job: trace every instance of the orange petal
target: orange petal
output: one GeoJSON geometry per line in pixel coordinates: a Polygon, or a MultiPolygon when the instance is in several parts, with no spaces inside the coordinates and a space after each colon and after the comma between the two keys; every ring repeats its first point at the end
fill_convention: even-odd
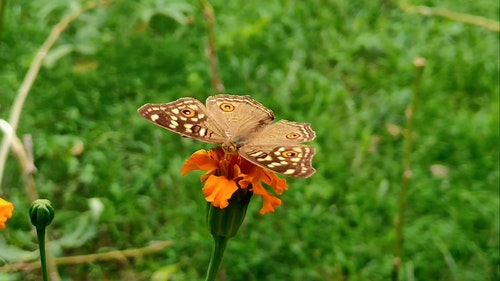
{"type": "Polygon", "coordinates": [[[259,212],[262,215],[274,212],[274,208],[279,206],[281,205],[281,201],[278,197],[273,196],[259,183],[260,184],[253,185],[253,190],[254,194],[259,195],[261,196],[262,200],[262,207],[259,212]]]}
{"type": "Polygon", "coordinates": [[[14,206],[12,203],[0,198],[0,228],[5,228],[5,223],[7,220],[8,219],[12,217],[12,213],[14,208],[14,206]]]}
{"type": "Polygon", "coordinates": [[[224,208],[229,205],[228,201],[234,193],[238,188],[235,182],[231,180],[229,180],[224,176],[218,176],[210,175],[206,181],[203,190],[204,196],[205,194],[206,201],[212,203],[213,206],[220,208],[224,208]]]}
{"type": "Polygon", "coordinates": [[[260,185],[261,177],[260,178],[261,172],[259,171],[255,172],[251,172],[250,174],[243,174],[242,173],[241,178],[238,182],[238,185],[243,188],[247,188],[250,185],[254,186],[259,185],[260,185]]]}
{"type": "Polygon", "coordinates": [[[279,178],[275,173],[267,171],[263,171],[264,176],[261,176],[261,180],[265,183],[273,188],[276,193],[276,194],[280,195],[284,192],[283,191],[288,189],[288,186],[286,180],[284,179],[279,178]]]}
{"type": "Polygon", "coordinates": [[[207,151],[202,149],[197,151],[191,155],[191,157],[187,160],[185,162],[182,168],[181,169],[181,174],[183,175],[194,170],[206,170],[204,171],[214,170],[218,168],[218,162],[215,158],[214,160],[207,151]]]}
{"type": "Polygon", "coordinates": [[[246,175],[244,175],[242,179],[238,181],[238,186],[243,189],[247,189],[250,184],[253,184],[251,183],[255,181],[251,178],[250,178],[246,175]]]}

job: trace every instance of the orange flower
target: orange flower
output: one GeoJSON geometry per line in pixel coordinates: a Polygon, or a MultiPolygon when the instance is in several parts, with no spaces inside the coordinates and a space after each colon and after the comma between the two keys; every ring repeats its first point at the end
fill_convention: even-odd
{"type": "Polygon", "coordinates": [[[229,200],[237,190],[239,194],[255,194],[261,196],[263,204],[259,212],[261,214],[274,212],[274,208],[281,204],[281,200],[268,192],[261,183],[262,182],[273,188],[275,194],[279,195],[288,188],[286,180],[278,178],[274,173],[253,164],[238,155],[226,153],[220,146],[209,151],[203,150],[196,151],[185,163],[181,170],[182,175],[194,170],[201,170],[208,171],[201,177],[201,181],[205,183],[203,190],[206,200],[216,207],[223,209],[229,205],[229,200]]]}
{"type": "Polygon", "coordinates": [[[8,219],[12,217],[12,213],[14,208],[14,206],[12,203],[0,198],[0,228],[5,228],[5,223],[8,219]]]}

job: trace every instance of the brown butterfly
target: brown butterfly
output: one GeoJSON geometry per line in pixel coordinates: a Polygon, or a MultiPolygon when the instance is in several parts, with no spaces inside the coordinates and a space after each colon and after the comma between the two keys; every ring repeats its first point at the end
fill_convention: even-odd
{"type": "Polygon", "coordinates": [[[315,132],[311,129],[310,124],[283,120],[273,123],[274,115],[272,111],[248,96],[243,96],[220,94],[206,98],[206,106],[194,98],[186,97],[169,103],[159,104],[146,104],[139,108],[138,112],[147,120],[166,129],[186,137],[201,141],[220,145],[229,153],[237,153],[242,157],[256,165],[287,176],[307,178],[314,174],[315,170],[312,166],[312,161],[315,151],[313,147],[302,143],[314,140],[315,132]]]}

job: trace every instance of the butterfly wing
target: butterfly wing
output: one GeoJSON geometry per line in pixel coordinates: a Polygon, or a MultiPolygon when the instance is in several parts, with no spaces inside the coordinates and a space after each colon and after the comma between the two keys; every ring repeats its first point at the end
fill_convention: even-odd
{"type": "Polygon", "coordinates": [[[253,135],[251,140],[249,140],[249,144],[268,144],[272,145],[295,144],[306,142],[314,140],[316,136],[315,132],[312,130],[310,124],[308,123],[295,122],[286,120],[281,120],[279,121],[267,126],[258,132],[257,134],[253,135]]]}
{"type": "Polygon", "coordinates": [[[235,95],[219,94],[208,98],[206,102],[207,108],[208,111],[223,131],[229,140],[237,144],[246,142],[252,135],[264,128],[274,120],[274,115],[272,111],[248,96],[239,96],[235,95]]]}
{"type": "Polygon", "coordinates": [[[315,170],[312,166],[312,161],[315,151],[313,147],[311,146],[299,144],[292,145],[246,145],[239,149],[239,154],[244,158],[254,164],[286,176],[304,178],[312,176],[315,172],[315,170]]]}
{"type": "Polygon", "coordinates": [[[185,97],[169,103],[157,104],[146,104],[138,109],[139,114],[152,123],[168,130],[186,137],[198,140],[204,142],[222,144],[226,139],[223,131],[217,124],[213,118],[209,115],[205,106],[199,101],[193,98],[185,97]]]}
{"type": "Polygon", "coordinates": [[[315,170],[312,166],[312,161],[315,151],[313,147],[300,143],[314,140],[315,134],[308,123],[302,123],[283,120],[279,121],[266,127],[260,131],[245,145],[240,148],[238,152],[242,157],[255,164],[281,174],[288,176],[306,178],[314,174],[315,170]]]}

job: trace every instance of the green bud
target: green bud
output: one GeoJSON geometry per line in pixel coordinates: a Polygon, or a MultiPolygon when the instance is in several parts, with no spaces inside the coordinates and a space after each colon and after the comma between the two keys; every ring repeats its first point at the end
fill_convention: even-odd
{"type": "Polygon", "coordinates": [[[236,234],[244,219],[251,196],[243,196],[243,200],[236,192],[234,196],[229,200],[229,204],[226,208],[220,209],[222,208],[215,207],[210,203],[207,204],[207,224],[211,233],[213,237],[223,237],[228,239],[232,237],[236,234]]]}
{"type": "Polygon", "coordinates": [[[50,201],[46,199],[36,199],[32,204],[29,210],[30,219],[32,224],[38,229],[47,227],[52,221],[54,219],[55,213],[50,201]]]}

